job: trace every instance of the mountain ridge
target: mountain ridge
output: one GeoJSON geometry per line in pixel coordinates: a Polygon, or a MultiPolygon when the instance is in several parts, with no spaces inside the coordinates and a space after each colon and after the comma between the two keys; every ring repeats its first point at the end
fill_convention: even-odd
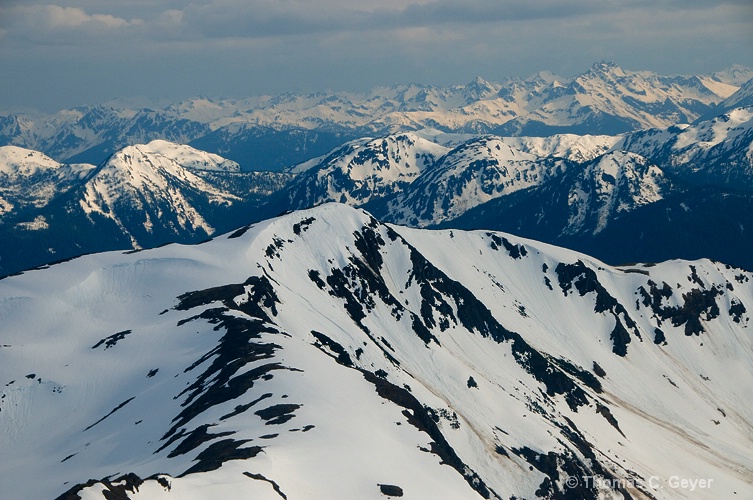
{"type": "Polygon", "coordinates": [[[692,492],[699,499],[750,493],[750,400],[742,396],[753,359],[747,308],[753,299],[749,273],[705,260],[612,268],[584,255],[502,233],[422,230],[382,224],[365,212],[335,203],[261,222],[196,246],[173,245],[135,253],[113,252],[89,256],[3,280],[0,297],[4,326],[0,427],[14,438],[0,452],[4,491],[22,491],[35,496],[78,495],[94,498],[118,491],[130,498],[234,496],[327,498],[336,497],[383,498],[385,490],[415,497],[450,494],[455,498],[549,497],[682,498],[688,490],[670,486],[671,477],[710,478],[713,486],[692,492]]]}
{"type": "Polygon", "coordinates": [[[0,116],[0,145],[10,144],[41,151],[59,161],[98,164],[123,147],[156,139],[189,144],[236,161],[246,170],[275,170],[319,156],[347,140],[365,136],[393,134],[430,127],[446,132],[491,133],[498,135],[549,135],[553,133],[612,134],[648,127],[665,127],[710,116],[718,105],[753,77],[753,70],[740,66],[707,75],[691,76],[663,76],[643,71],[626,71],[613,63],[601,61],[574,78],[564,78],[543,72],[526,79],[510,79],[499,84],[476,78],[466,85],[444,87],[411,84],[376,88],[362,94],[330,91],[302,95],[288,94],[240,99],[190,99],[159,109],[118,109],[105,106],[84,106],[37,118],[21,115],[0,116]],[[275,154],[269,151],[282,142],[293,146],[275,154]]]}
{"type": "Polygon", "coordinates": [[[0,217],[0,264],[7,273],[92,251],[148,247],[172,241],[195,242],[252,221],[334,200],[370,209],[380,220],[422,227],[480,228],[502,230],[587,252],[609,262],[708,257],[753,269],[743,249],[750,238],[753,171],[753,115],[750,108],[740,108],[698,124],[643,130],[616,136],[501,137],[489,135],[446,134],[429,130],[353,140],[307,162],[289,167],[286,172],[238,172],[237,164],[216,155],[161,141],[122,149],[63,195],[38,203],[24,202],[26,209],[0,217]]]}

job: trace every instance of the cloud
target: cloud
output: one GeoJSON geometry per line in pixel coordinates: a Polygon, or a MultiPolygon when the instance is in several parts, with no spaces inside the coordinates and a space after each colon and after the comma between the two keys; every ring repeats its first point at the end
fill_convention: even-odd
{"type": "Polygon", "coordinates": [[[102,38],[114,35],[124,30],[142,26],[145,22],[139,18],[134,18],[129,20],[109,14],[90,14],[77,7],[67,7],[56,5],[20,5],[0,9],[0,26],[4,31],[4,37],[13,41],[39,43],[55,43],[62,42],[66,43],[87,42],[93,38],[102,38]]]}
{"type": "Polygon", "coordinates": [[[614,23],[634,23],[640,28],[639,18],[649,21],[659,13],[670,13],[680,21],[689,12],[707,11],[725,6],[739,10],[750,9],[749,0],[722,0],[715,2],[695,0],[542,0],[534,2],[515,0],[384,0],[378,3],[371,0],[195,0],[190,2],[175,0],[148,1],[144,0],[96,2],[92,0],[59,0],[57,5],[19,5],[0,9],[0,30],[5,30],[4,39],[40,43],[55,43],[58,39],[68,43],[88,43],[98,37],[105,41],[115,36],[128,37],[138,43],[148,40],[172,40],[207,43],[214,40],[307,37],[314,43],[321,42],[324,38],[369,32],[381,33],[387,40],[394,33],[404,33],[406,29],[421,29],[441,31],[443,27],[452,27],[456,38],[478,41],[479,29],[492,31],[513,30],[520,24],[553,23],[563,25],[573,20],[583,26],[607,16],[614,23]]]}
{"type": "Polygon", "coordinates": [[[464,83],[479,74],[491,80],[549,70],[569,77],[585,70],[596,60],[609,59],[631,70],[650,70],[665,74],[711,72],[733,63],[753,65],[753,54],[748,48],[753,42],[753,4],[748,0],[551,0],[379,0],[116,0],[0,0],[0,65],[15,78],[0,81],[0,101],[20,102],[23,94],[32,105],[43,98],[53,102],[69,92],[69,102],[90,102],[97,94],[113,97],[154,94],[161,97],[203,94],[248,95],[323,88],[363,90],[372,86],[412,81],[435,84],[464,83]]]}

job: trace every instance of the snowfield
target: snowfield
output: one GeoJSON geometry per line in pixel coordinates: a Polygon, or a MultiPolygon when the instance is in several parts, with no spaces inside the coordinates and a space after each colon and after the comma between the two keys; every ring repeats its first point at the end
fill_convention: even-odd
{"type": "Polygon", "coordinates": [[[750,333],[751,273],[706,260],[610,267],[585,255],[501,233],[420,230],[379,223],[366,212],[338,204],[327,204],[255,224],[195,246],[171,245],[152,250],[95,254],[0,280],[0,490],[5,498],[210,498],[309,499],[402,497],[407,498],[748,498],[753,496],[753,402],[748,391],[753,381],[753,338],[750,333]]]}

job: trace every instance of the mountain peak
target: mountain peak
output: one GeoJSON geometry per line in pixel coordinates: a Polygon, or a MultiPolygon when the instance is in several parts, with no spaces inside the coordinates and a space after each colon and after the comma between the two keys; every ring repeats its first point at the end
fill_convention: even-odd
{"type": "Polygon", "coordinates": [[[485,80],[479,76],[476,76],[472,81],[463,88],[463,96],[468,104],[485,99],[495,94],[499,91],[499,87],[485,80]]]}
{"type": "Polygon", "coordinates": [[[96,498],[115,492],[139,498],[380,498],[405,495],[410,498],[596,498],[659,495],[658,482],[673,477],[693,478],[700,470],[714,488],[701,491],[703,498],[750,497],[752,399],[746,396],[753,377],[745,362],[753,353],[745,305],[753,296],[752,274],[705,260],[613,267],[576,252],[492,231],[428,231],[382,224],[365,212],[334,203],[255,224],[199,245],[170,245],[137,253],[107,252],[8,278],[0,289],[3,320],[0,429],[7,438],[0,449],[4,491],[32,498],[96,498]],[[607,482],[636,485],[629,493],[606,486],[607,482]],[[594,478],[576,485],[562,478],[594,478]]]}
{"type": "Polygon", "coordinates": [[[606,60],[602,60],[597,62],[592,65],[587,73],[600,75],[621,76],[625,76],[624,70],[614,62],[606,60]]]}
{"type": "Polygon", "coordinates": [[[709,76],[723,83],[740,86],[753,79],[753,68],[752,68],[738,64],[734,64],[720,71],[710,74],[709,76]]]}

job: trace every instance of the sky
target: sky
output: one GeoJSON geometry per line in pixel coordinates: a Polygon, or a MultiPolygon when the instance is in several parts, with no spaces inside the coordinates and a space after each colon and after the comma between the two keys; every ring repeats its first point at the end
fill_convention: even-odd
{"type": "Polygon", "coordinates": [[[753,2],[747,0],[385,0],[76,0],[24,1],[0,0],[0,113],[36,109],[47,113],[74,106],[112,101],[158,106],[197,96],[242,98],[256,95],[325,90],[358,91],[398,83],[445,85],[469,83],[476,75],[495,82],[511,77],[526,77],[545,69],[569,78],[585,71],[596,61],[609,60],[628,70],[647,70],[666,75],[710,73],[738,63],[753,68],[753,2]]]}

